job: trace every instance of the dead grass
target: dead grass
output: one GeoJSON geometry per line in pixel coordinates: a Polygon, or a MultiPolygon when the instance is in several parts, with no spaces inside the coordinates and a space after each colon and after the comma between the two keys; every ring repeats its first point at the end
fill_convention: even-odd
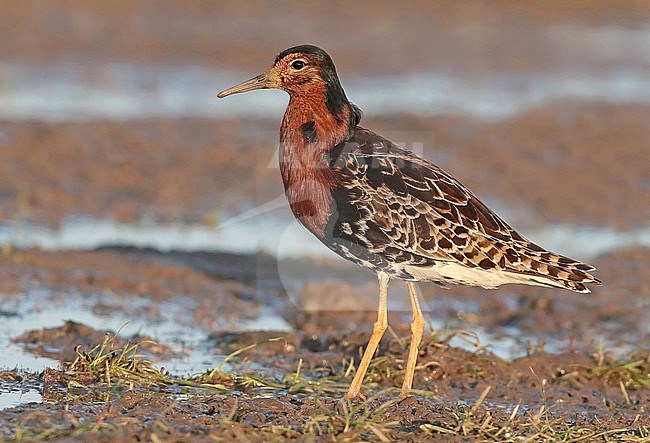
{"type": "MultiPolygon", "coordinates": [[[[174,377],[158,368],[138,353],[138,344],[128,343],[117,349],[115,345],[115,336],[107,334],[103,342],[87,351],[78,347],[76,359],[62,372],[67,382],[68,396],[75,396],[76,390],[96,388],[138,390],[159,393],[171,388],[193,395],[207,390],[224,395],[235,395],[235,406],[229,411],[222,411],[212,438],[216,441],[227,440],[218,429],[229,429],[229,436],[241,434],[270,441],[293,439],[354,441],[367,440],[386,442],[418,437],[423,439],[454,438],[472,441],[534,442],[542,441],[583,442],[650,442],[650,428],[638,416],[624,426],[612,429],[597,420],[589,422],[554,416],[543,406],[537,411],[523,411],[520,404],[508,411],[488,406],[492,386],[487,386],[473,405],[446,406],[431,392],[414,391],[418,404],[434,410],[441,419],[424,422],[397,420],[401,408],[410,408],[398,402],[398,388],[378,389],[372,380],[392,379],[401,369],[390,356],[374,359],[368,371],[366,389],[376,394],[360,402],[340,401],[333,407],[319,407],[326,400],[332,405],[335,399],[343,398],[354,368],[354,361],[344,364],[340,373],[316,378],[304,373],[300,359],[294,372],[279,380],[259,372],[233,373],[224,371],[225,364],[250,350],[281,338],[270,339],[244,347],[232,353],[213,369],[202,374],[185,378],[174,377]],[[236,420],[238,391],[250,398],[271,393],[313,399],[314,407],[301,423],[290,426],[271,424],[255,430],[256,434],[251,436],[250,426],[236,420]]],[[[620,361],[608,359],[604,353],[595,355],[593,367],[577,367],[574,372],[560,376],[556,382],[582,377],[588,380],[598,380],[604,384],[618,385],[629,402],[628,390],[650,388],[650,364],[648,356],[642,358],[639,353],[620,361]]],[[[35,428],[28,423],[48,412],[37,411],[25,416],[15,429],[12,440],[51,440],[56,438],[81,436],[89,432],[118,433],[120,428],[115,423],[72,421],[66,426],[57,425],[35,428]]],[[[153,434],[147,434],[149,439],[163,441],[165,434],[173,435],[173,426],[161,420],[153,434]]],[[[15,381],[12,371],[0,373],[0,378],[15,381]]],[[[439,338],[441,346],[449,346],[450,334],[439,338]]],[[[165,417],[169,412],[162,411],[159,417],[165,417]]]]}

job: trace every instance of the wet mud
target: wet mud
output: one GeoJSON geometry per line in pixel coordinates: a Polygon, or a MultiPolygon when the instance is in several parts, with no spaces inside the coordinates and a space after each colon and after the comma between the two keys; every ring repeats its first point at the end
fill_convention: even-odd
{"type": "MultiPolygon", "coordinates": [[[[637,270],[650,264],[650,250],[642,248],[621,251],[594,261],[613,282],[611,289],[599,288],[591,296],[539,292],[533,288],[517,288],[504,293],[465,289],[445,291],[420,285],[431,307],[444,306],[443,312],[428,312],[429,317],[454,318],[453,327],[427,332],[420,350],[412,398],[398,400],[409,336],[407,311],[390,311],[391,330],[386,334],[364,384],[365,401],[349,403],[342,400],[375,318],[374,308],[332,311],[312,304],[308,311],[292,303],[315,295],[308,286],[294,300],[285,293],[277,276],[278,263],[270,258],[211,253],[168,253],[130,248],[107,248],[94,251],[45,251],[34,249],[5,251],[2,262],[5,301],[24,296],[36,285],[63,300],[74,290],[89,295],[109,287],[126,297],[146,300],[140,311],[126,312],[127,316],[151,315],[162,299],[180,294],[203,301],[181,321],[201,324],[207,336],[205,374],[171,374],[154,362],[183,350],[150,337],[112,335],[119,331],[98,330],[89,325],[68,321],[58,327],[30,330],[12,340],[30,353],[59,360],[60,364],[40,372],[7,369],[0,374],[3,393],[31,389],[42,393],[40,404],[24,402],[0,411],[0,429],[4,438],[33,437],[65,441],[152,440],[179,441],[242,438],[278,441],[289,438],[323,441],[338,439],[462,441],[466,438],[489,440],[510,431],[512,435],[535,435],[544,427],[585,437],[614,429],[626,429],[616,436],[644,437],[650,428],[649,352],[642,339],[650,280],[637,270]],[[471,331],[475,328],[497,331],[515,326],[541,340],[521,345],[523,351],[514,360],[499,357],[471,331]],[[292,325],[292,331],[237,331],[237,320],[260,311],[263,306],[271,307],[292,325]],[[109,367],[128,355],[129,371],[109,375],[109,367]],[[453,300],[464,306],[477,305],[476,313],[453,312],[453,300]],[[105,347],[101,370],[93,366],[98,346],[105,347]],[[619,339],[615,347],[602,346],[603,331],[609,329],[610,340],[619,339]],[[207,321],[232,314],[234,321],[217,326],[207,321]],[[564,350],[548,353],[543,342],[566,345],[564,350]],[[138,368],[142,361],[153,361],[153,368],[138,368]],[[245,273],[246,265],[254,266],[255,274],[245,273]],[[139,342],[137,350],[124,350],[139,342]]],[[[328,263],[302,261],[302,269],[322,270],[328,263]]],[[[354,291],[353,283],[337,282],[337,293],[346,286],[354,291]]],[[[319,285],[324,292],[334,283],[319,285]]],[[[341,264],[332,263],[330,273],[341,264]]]]}
{"type": "MultiPolygon", "coordinates": [[[[313,441],[328,441],[332,439],[416,441],[465,441],[469,438],[490,438],[523,427],[531,434],[546,426],[554,428],[545,435],[566,432],[593,436],[611,429],[626,429],[616,436],[647,437],[649,391],[618,371],[619,365],[602,356],[592,356],[579,352],[551,355],[540,351],[512,362],[506,362],[483,350],[469,351],[450,347],[443,341],[427,337],[423,344],[415,382],[419,390],[411,397],[400,402],[397,398],[406,344],[403,340],[388,340],[381,349],[382,357],[374,362],[364,390],[370,399],[352,404],[341,399],[349,377],[345,376],[339,348],[307,349],[298,334],[285,334],[281,345],[259,345],[250,357],[267,366],[266,373],[249,373],[245,376],[224,373],[229,392],[211,392],[210,388],[126,387],[115,382],[110,388],[97,377],[81,372],[68,375],[69,365],[63,370],[48,369],[39,375],[27,375],[43,388],[43,404],[35,411],[30,403],[4,410],[0,427],[6,437],[39,435],[62,441],[154,440],[177,441],[243,438],[257,440],[309,439],[313,441]],[[297,371],[298,355],[302,364],[300,376],[297,371]],[[292,376],[304,382],[291,381],[292,376]],[[318,386],[323,378],[329,381],[318,386]],[[303,343],[295,348],[292,343],[303,343]]],[[[650,364],[647,353],[628,357],[638,371],[647,371],[650,364]]],[[[358,336],[346,341],[338,336],[335,341],[353,349],[362,344],[358,336]]],[[[3,376],[6,385],[16,383],[8,371],[3,376]]],[[[253,337],[241,336],[240,347],[253,337]]]]}
{"type": "MultiPolygon", "coordinates": [[[[283,196],[277,161],[278,120],[231,121],[199,119],[138,120],[133,122],[90,122],[84,123],[0,122],[0,133],[4,134],[3,161],[0,165],[0,215],[20,223],[44,223],[54,227],[71,215],[130,222],[146,220],[162,223],[181,222],[217,226],[230,217],[283,196]]],[[[483,199],[506,203],[528,224],[563,223],[624,229],[643,227],[650,218],[650,165],[640,159],[647,157],[650,144],[649,105],[555,104],[495,123],[464,118],[401,116],[385,119],[365,119],[362,124],[415,151],[454,175],[483,199]]]]}
{"type": "MultiPolygon", "coordinates": [[[[130,224],[217,227],[239,215],[284,198],[276,158],[280,116],[236,118],[164,117],[57,120],[48,117],[0,121],[0,228],[12,228],[0,251],[0,441],[180,441],[650,441],[650,247],[635,238],[584,258],[597,267],[597,277],[606,283],[587,296],[533,287],[507,286],[496,291],[419,285],[428,328],[420,350],[412,397],[399,400],[411,320],[405,284],[391,283],[388,329],[362,387],[366,398],[349,402],[344,397],[376,317],[377,283],[374,275],[330,256],[281,256],[278,251],[158,250],[108,242],[99,247],[51,248],[19,244],[21,235],[36,226],[54,229],[71,220],[130,224]]],[[[43,68],[84,64],[139,66],[199,66],[242,78],[268,66],[278,51],[299,43],[318,43],[333,54],[343,80],[423,73],[450,73],[471,82],[492,76],[506,83],[525,76],[543,80],[545,74],[638,72],[650,67],[645,46],[650,13],[647,2],[492,2],[488,3],[368,2],[316,4],[216,2],[84,1],[4,3],[0,7],[0,63],[43,68]]],[[[617,100],[553,100],[498,118],[478,118],[462,113],[404,113],[364,118],[361,124],[420,154],[458,178],[516,227],[571,226],[608,229],[619,237],[647,228],[650,217],[650,104],[626,96],[624,87],[617,100]]],[[[84,82],[113,85],[108,73],[95,69],[84,82]]],[[[273,216],[290,217],[288,207],[273,204],[273,216]]],[[[261,233],[252,231],[231,240],[243,244],[261,233]]],[[[0,76],[0,88],[13,84],[0,76]]]]}

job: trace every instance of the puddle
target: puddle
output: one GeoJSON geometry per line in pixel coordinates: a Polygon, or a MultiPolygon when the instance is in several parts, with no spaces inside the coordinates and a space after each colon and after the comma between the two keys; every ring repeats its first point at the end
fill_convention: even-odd
{"type": "Polygon", "coordinates": [[[286,320],[279,316],[271,308],[267,307],[262,310],[261,315],[255,319],[245,319],[238,322],[237,327],[233,330],[238,332],[245,331],[266,331],[289,332],[293,331],[293,329],[286,320]]]}
{"type": "Polygon", "coordinates": [[[4,383],[0,383],[0,411],[4,409],[15,407],[21,404],[34,403],[42,403],[43,398],[39,390],[35,388],[25,388],[25,385],[13,386],[15,384],[4,383]]]}
{"type": "MultiPolygon", "coordinates": [[[[200,373],[217,365],[225,356],[215,355],[213,347],[207,338],[210,332],[196,325],[192,318],[182,315],[195,301],[179,297],[161,302],[148,299],[125,299],[120,301],[123,312],[140,312],[147,304],[156,303],[162,316],[152,321],[142,316],[130,317],[119,311],[112,312],[110,316],[96,315],[91,309],[100,297],[70,293],[61,298],[45,291],[33,291],[18,297],[7,298],[3,303],[4,309],[15,309],[15,315],[9,316],[0,325],[0,348],[5,349],[0,355],[0,369],[11,369],[16,368],[20,371],[39,372],[47,367],[58,368],[60,361],[38,356],[28,351],[29,346],[13,343],[12,338],[28,330],[58,327],[68,320],[91,326],[94,330],[118,332],[121,337],[129,337],[136,334],[149,336],[179,352],[181,357],[164,358],[153,356],[148,358],[159,367],[163,367],[174,375],[183,376],[200,373]]],[[[478,327],[473,327],[481,344],[489,344],[487,349],[503,359],[508,360],[525,355],[527,340],[534,340],[514,328],[495,334],[478,327]]],[[[291,326],[270,308],[264,308],[257,319],[238,322],[233,331],[292,331],[291,326]]],[[[28,387],[18,391],[12,383],[2,383],[0,387],[0,409],[16,406],[17,404],[41,401],[41,396],[37,388],[28,387]]],[[[473,339],[458,336],[452,340],[452,345],[472,351],[476,349],[473,339]]],[[[428,325],[437,330],[450,326],[442,320],[429,319],[428,325]]],[[[411,315],[404,312],[404,322],[411,315]]],[[[223,370],[233,370],[227,363],[223,370]]]]}
{"type": "MultiPolygon", "coordinates": [[[[12,338],[30,330],[59,327],[69,320],[87,325],[99,331],[119,332],[120,337],[130,337],[135,335],[152,337],[156,341],[169,346],[181,356],[167,359],[153,356],[150,361],[178,376],[185,376],[201,372],[216,365],[225,356],[216,356],[208,342],[208,331],[198,326],[190,315],[186,314],[188,308],[195,301],[181,297],[165,301],[153,301],[149,299],[125,299],[121,301],[121,309],[125,312],[143,312],[143,307],[154,304],[159,308],[160,315],[150,321],[140,314],[130,317],[116,310],[109,315],[96,315],[92,310],[93,305],[99,301],[99,297],[71,293],[60,299],[44,291],[33,291],[18,297],[14,297],[4,304],[11,304],[13,300],[21,299],[16,315],[7,319],[0,324],[0,348],[5,350],[0,356],[0,369],[18,369],[37,373],[48,367],[56,368],[61,364],[58,360],[37,356],[26,350],[27,346],[11,342],[12,338]]],[[[240,322],[237,330],[291,330],[290,326],[281,318],[269,310],[264,310],[257,319],[240,322]]]]}
{"type": "MultiPolygon", "coordinates": [[[[49,367],[60,368],[60,361],[35,354],[29,351],[29,345],[15,343],[11,340],[27,331],[61,326],[69,320],[87,325],[98,331],[119,332],[119,336],[127,338],[135,335],[151,337],[158,342],[171,347],[177,354],[169,358],[157,356],[146,357],[158,367],[169,371],[172,375],[184,377],[200,373],[217,365],[224,359],[226,355],[215,355],[213,346],[208,339],[209,331],[199,327],[191,316],[185,313],[196,301],[182,297],[177,297],[163,302],[149,299],[120,299],[120,311],[112,311],[110,315],[98,315],[93,312],[93,306],[102,297],[76,293],[67,293],[63,296],[57,296],[46,291],[31,291],[30,293],[12,297],[3,297],[2,308],[13,314],[4,318],[0,325],[0,370],[11,370],[15,368],[20,372],[38,373],[49,367]],[[141,315],[128,316],[121,312],[143,312],[143,308],[153,304],[159,309],[160,315],[153,320],[141,315]]],[[[0,383],[0,410],[20,404],[43,401],[38,387],[26,387],[24,383],[19,386],[15,383],[0,383]]],[[[258,318],[239,322],[236,330],[265,330],[290,331],[291,327],[280,317],[269,309],[261,311],[258,318]]],[[[233,369],[226,362],[222,369],[228,371],[233,369]]],[[[56,354],[59,349],[52,349],[56,354]]]]}
{"type": "MultiPolygon", "coordinates": [[[[225,103],[217,103],[215,93],[252,75],[192,66],[163,66],[120,63],[81,64],[59,62],[51,64],[0,63],[0,117],[13,120],[36,119],[55,121],[106,119],[126,120],[150,117],[279,117],[286,106],[286,95],[279,91],[247,95],[225,103]]],[[[584,69],[555,74],[517,75],[487,75],[477,79],[436,71],[367,78],[342,78],[348,96],[362,107],[368,116],[392,115],[396,113],[415,113],[421,115],[455,114],[487,119],[501,119],[557,99],[574,99],[620,103],[650,103],[650,75],[646,69],[633,66],[623,66],[616,69],[584,69]]]]}

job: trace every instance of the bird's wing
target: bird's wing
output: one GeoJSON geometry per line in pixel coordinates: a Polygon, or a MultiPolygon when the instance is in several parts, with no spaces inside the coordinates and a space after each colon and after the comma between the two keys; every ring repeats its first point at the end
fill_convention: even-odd
{"type": "Polygon", "coordinates": [[[356,224],[347,230],[372,250],[388,255],[394,260],[409,261],[409,264],[427,266],[431,261],[438,262],[444,261],[459,263],[467,267],[543,276],[569,283],[561,285],[574,290],[585,289],[581,282],[599,283],[589,272],[595,270],[591,266],[546,250],[524,238],[485,205],[468,189],[441,169],[367,130],[363,130],[370,134],[361,133],[357,140],[351,140],[333,164],[342,178],[341,191],[354,208],[342,208],[343,212],[355,209],[359,216],[356,224]]]}

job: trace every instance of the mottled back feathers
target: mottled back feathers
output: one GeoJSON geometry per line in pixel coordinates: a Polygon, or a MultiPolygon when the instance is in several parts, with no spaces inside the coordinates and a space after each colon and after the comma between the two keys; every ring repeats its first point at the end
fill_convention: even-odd
{"type": "Polygon", "coordinates": [[[367,129],[356,127],[353,137],[330,150],[329,165],[338,179],[338,187],[334,190],[329,228],[320,239],[338,253],[362,265],[408,280],[431,280],[443,285],[449,283],[495,287],[505,283],[521,283],[561,287],[580,292],[589,292],[584,283],[600,284],[590,273],[594,268],[578,261],[548,251],[522,237],[459,182],[436,166],[397,146],[367,129]]]}

